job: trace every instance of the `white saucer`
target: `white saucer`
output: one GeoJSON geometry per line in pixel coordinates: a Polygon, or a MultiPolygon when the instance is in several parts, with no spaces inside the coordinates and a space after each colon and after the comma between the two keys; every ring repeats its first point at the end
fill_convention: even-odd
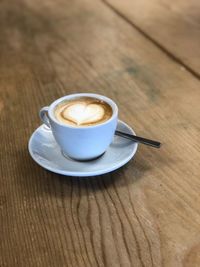
{"type": "MultiPolygon", "coordinates": [[[[84,162],[76,161],[70,158],[65,157],[62,153],[53,136],[51,131],[45,125],[41,125],[38,129],[35,130],[30,139],[28,146],[29,152],[34,161],[35,161],[41,166],[46,169],[59,174],[71,176],[87,176],[93,176],[103,174],[110,172],[119,168],[128,162],[135,154],[137,150],[138,144],[134,142],[124,138],[117,136],[115,136],[112,143],[104,154],[100,157],[94,160],[84,162]]],[[[133,130],[129,126],[123,122],[119,120],[118,123],[117,129],[130,134],[135,134],[133,130]]]]}

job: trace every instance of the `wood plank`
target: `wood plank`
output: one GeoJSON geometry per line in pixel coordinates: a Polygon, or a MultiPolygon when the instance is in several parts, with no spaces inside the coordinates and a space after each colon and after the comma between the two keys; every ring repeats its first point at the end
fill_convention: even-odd
{"type": "Polygon", "coordinates": [[[126,23],[101,2],[96,0],[57,1],[51,0],[18,0],[14,2],[3,0],[0,4],[0,120],[0,237],[0,266],[22,267],[37,266],[61,267],[66,266],[92,266],[177,267],[196,267],[200,265],[199,253],[200,241],[199,231],[200,223],[200,182],[199,177],[200,163],[200,129],[199,124],[200,104],[199,81],[173,61],[131,26],[126,23]],[[163,146],[160,151],[141,145],[135,159],[118,171],[94,178],[85,179],[59,176],[44,170],[33,162],[27,151],[27,142],[34,129],[39,126],[38,110],[60,96],[76,92],[94,92],[107,95],[116,101],[120,110],[120,118],[133,127],[138,134],[163,141],[163,146]]]}
{"type": "Polygon", "coordinates": [[[118,0],[103,0],[104,3],[109,4],[110,7],[118,12],[127,19],[146,36],[151,39],[154,43],[168,54],[175,60],[182,64],[190,71],[200,79],[200,25],[199,21],[200,13],[199,14],[200,6],[200,1],[196,0],[187,1],[187,0],[172,1],[162,0],[154,0],[150,1],[146,0],[126,0],[122,1],[118,0]]]}

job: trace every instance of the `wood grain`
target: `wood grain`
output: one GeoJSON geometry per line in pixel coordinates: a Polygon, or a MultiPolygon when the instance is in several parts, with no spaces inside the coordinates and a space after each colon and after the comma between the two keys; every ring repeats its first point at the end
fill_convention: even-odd
{"type": "Polygon", "coordinates": [[[189,71],[198,78],[200,78],[200,49],[199,51],[200,43],[200,25],[199,21],[200,13],[200,2],[195,0],[190,1],[184,0],[175,1],[161,0],[154,0],[150,1],[146,0],[134,0],[136,1],[126,0],[122,1],[118,0],[101,0],[110,8],[134,27],[149,40],[150,40],[173,60],[184,66],[189,71]]]}
{"type": "Polygon", "coordinates": [[[11,3],[4,0],[0,2],[0,159],[0,184],[0,267],[22,267],[37,266],[60,267],[64,266],[81,267],[106,266],[163,267],[200,267],[199,249],[200,245],[200,214],[199,210],[200,196],[200,163],[200,128],[199,124],[200,104],[199,80],[169,57],[150,41],[115,13],[102,2],[97,0],[56,1],[20,0],[11,3]],[[116,101],[120,110],[120,118],[133,127],[139,135],[163,141],[163,146],[160,151],[141,145],[135,159],[119,170],[105,175],[86,179],[59,176],[43,169],[33,162],[27,151],[27,142],[34,129],[39,126],[38,110],[60,96],[75,92],[94,92],[104,94],[116,101]]]}

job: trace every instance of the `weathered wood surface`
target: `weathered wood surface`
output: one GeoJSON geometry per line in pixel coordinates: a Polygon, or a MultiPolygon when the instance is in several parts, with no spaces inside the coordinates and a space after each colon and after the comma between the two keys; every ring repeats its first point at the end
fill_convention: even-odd
{"type": "Polygon", "coordinates": [[[199,80],[173,60],[102,2],[95,0],[58,1],[20,0],[11,2],[4,0],[0,2],[0,168],[0,266],[40,267],[85,266],[165,267],[200,267],[200,178],[200,125],[199,121],[200,107],[199,80]],[[94,178],[85,179],[60,176],[49,172],[38,166],[30,157],[27,150],[27,142],[34,129],[39,126],[38,109],[50,103],[56,98],[74,92],[94,92],[104,94],[112,98],[119,104],[120,118],[133,127],[138,134],[163,141],[163,147],[159,150],[141,146],[134,160],[118,171],[94,178]]]}
{"type": "Polygon", "coordinates": [[[185,0],[172,1],[166,0],[122,0],[101,0],[105,3],[112,9],[129,22],[134,27],[172,58],[172,59],[181,63],[190,71],[200,79],[200,19],[200,1],[194,0],[189,1],[185,0]]]}

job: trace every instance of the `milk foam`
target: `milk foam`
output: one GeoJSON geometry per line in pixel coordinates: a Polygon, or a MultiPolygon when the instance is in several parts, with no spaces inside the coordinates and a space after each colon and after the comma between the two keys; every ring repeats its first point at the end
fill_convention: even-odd
{"type": "Polygon", "coordinates": [[[111,117],[112,113],[112,110],[110,106],[104,102],[101,101],[97,99],[91,98],[84,98],[80,99],[76,99],[68,102],[63,103],[57,107],[55,111],[55,115],[58,120],[62,122],[70,125],[79,126],[87,126],[100,123],[106,120],[111,117]]]}

